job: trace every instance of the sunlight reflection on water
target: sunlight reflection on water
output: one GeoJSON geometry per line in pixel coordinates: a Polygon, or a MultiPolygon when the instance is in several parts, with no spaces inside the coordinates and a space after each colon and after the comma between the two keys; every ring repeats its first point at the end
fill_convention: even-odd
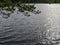
{"type": "MultiPolygon", "coordinates": [[[[8,19],[3,19],[0,14],[0,15],[1,18],[0,18],[0,44],[2,42],[4,43],[4,42],[9,42],[10,41],[11,42],[12,41],[13,42],[13,41],[24,41],[25,40],[26,42],[28,42],[26,43],[28,45],[27,43],[29,43],[29,40],[31,44],[30,45],[33,45],[33,43],[39,43],[40,40],[40,35],[43,35],[44,34],[44,36],[42,36],[42,37],[46,36],[49,40],[56,40],[56,39],[60,39],[60,4],[37,4],[35,5],[37,7],[36,10],[41,10],[42,12],[41,14],[34,15],[36,14],[30,13],[31,15],[30,17],[26,17],[26,16],[25,17],[23,13],[20,13],[18,14],[15,12],[11,14],[11,16],[8,19]],[[43,33],[43,32],[45,32],[43,33]],[[42,33],[42,34],[41,34],[42,33]],[[47,33],[47,34],[46,33],[47,33]],[[26,40],[27,40],[27,41],[26,40]]],[[[17,44],[17,45],[20,45],[20,44],[17,44]]],[[[42,39],[43,40],[43,38],[42,39]]],[[[14,44],[14,45],[16,45],[14,44]]],[[[7,44],[8,45],[8,44],[7,44]]],[[[23,45],[24,45],[24,44],[23,45]]]]}

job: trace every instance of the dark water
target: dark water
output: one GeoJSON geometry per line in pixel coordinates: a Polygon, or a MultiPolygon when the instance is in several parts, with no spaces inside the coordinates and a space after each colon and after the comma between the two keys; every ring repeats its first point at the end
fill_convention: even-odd
{"type": "MultiPolygon", "coordinates": [[[[60,30],[59,32],[60,28],[60,4],[36,4],[35,6],[37,7],[36,10],[41,10],[41,13],[39,14],[34,14],[30,12],[29,12],[31,16],[29,17],[23,15],[25,14],[21,12],[17,14],[17,12],[16,14],[17,10],[13,13],[11,14],[9,18],[6,19],[2,17],[2,14],[0,14],[0,45],[35,45],[41,42],[41,40],[45,40],[45,42],[46,42],[45,38],[50,39],[47,41],[53,41],[51,40],[59,39],[60,37],[59,33],[60,35],[60,30]]],[[[56,44],[59,45],[59,44],[60,43],[56,44]]],[[[53,42],[54,44],[54,41],[53,42]]]]}

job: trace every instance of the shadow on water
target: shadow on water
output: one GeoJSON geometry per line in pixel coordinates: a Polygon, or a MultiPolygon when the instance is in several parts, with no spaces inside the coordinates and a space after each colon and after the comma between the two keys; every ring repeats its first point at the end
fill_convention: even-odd
{"type": "Polygon", "coordinates": [[[3,15],[1,16],[6,19],[9,17],[10,17],[11,13],[7,13],[7,14],[2,12],[3,15]]]}
{"type": "Polygon", "coordinates": [[[19,5],[18,7],[12,7],[14,8],[10,7],[1,7],[0,10],[0,14],[2,14],[2,17],[6,19],[9,17],[10,17],[11,13],[15,13],[13,12],[17,9],[16,8],[18,9],[16,13],[18,14],[18,12],[23,12],[25,14],[23,15],[28,17],[32,15],[28,12],[31,12],[35,14],[38,14],[42,12],[38,10],[36,11],[35,12],[36,7],[33,5],[29,5],[21,4],[23,5],[19,5]]]}

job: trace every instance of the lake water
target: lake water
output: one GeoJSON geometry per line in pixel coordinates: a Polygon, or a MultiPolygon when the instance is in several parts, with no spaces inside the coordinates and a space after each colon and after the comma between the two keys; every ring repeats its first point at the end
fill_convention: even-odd
{"type": "Polygon", "coordinates": [[[42,42],[44,39],[44,42],[48,42],[49,41],[54,42],[52,43],[58,42],[58,44],[53,44],[55,45],[59,45],[60,41],[59,38],[60,40],[60,4],[35,4],[36,8],[36,10],[40,10],[42,12],[39,14],[35,14],[31,12],[29,12],[31,16],[28,17],[23,15],[25,14],[21,12],[19,14],[19,11],[17,15],[17,10],[13,11],[15,12],[11,14],[9,18],[6,19],[2,17],[4,15],[0,14],[0,45],[38,45],[38,43],[42,42]]]}

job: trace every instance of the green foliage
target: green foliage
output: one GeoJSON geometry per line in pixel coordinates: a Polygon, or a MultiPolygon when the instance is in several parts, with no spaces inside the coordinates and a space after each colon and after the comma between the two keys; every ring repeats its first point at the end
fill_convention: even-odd
{"type": "Polygon", "coordinates": [[[54,0],[47,0],[48,3],[54,3],[56,1],[54,0]]]}
{"type": "Polygon", "coordinates": [[[14,4],[17,5],[15,4],[26,3],[60,3],[60,0],[0,0],[0,6],[4,5],[7,6],[12,5],[10,4],[14,4]],[[2,5],[2,3],[3,3],[3,4],[2,5]]]}
{"type": "Polygon", "coordinates": [[[20,7],[19,6],[19,11],[24,12],[24,10],[31,11],[33,11],[36,7],[33,6],[35,5],[31,5],[27,4],[29,5],[24,4],[22,5],[23,4],[19,5],[20,7]]]}
{"type": "Polygon", "coordinates": [[[12,8],[8,7],[10,8],[5,9],[9,11],[14,11],[16,9],[12,8]]]}
{"type": "Polygon", "coordinates": [[[56,2],[60,3],[60,0],[56,0],[56,2]]]}

